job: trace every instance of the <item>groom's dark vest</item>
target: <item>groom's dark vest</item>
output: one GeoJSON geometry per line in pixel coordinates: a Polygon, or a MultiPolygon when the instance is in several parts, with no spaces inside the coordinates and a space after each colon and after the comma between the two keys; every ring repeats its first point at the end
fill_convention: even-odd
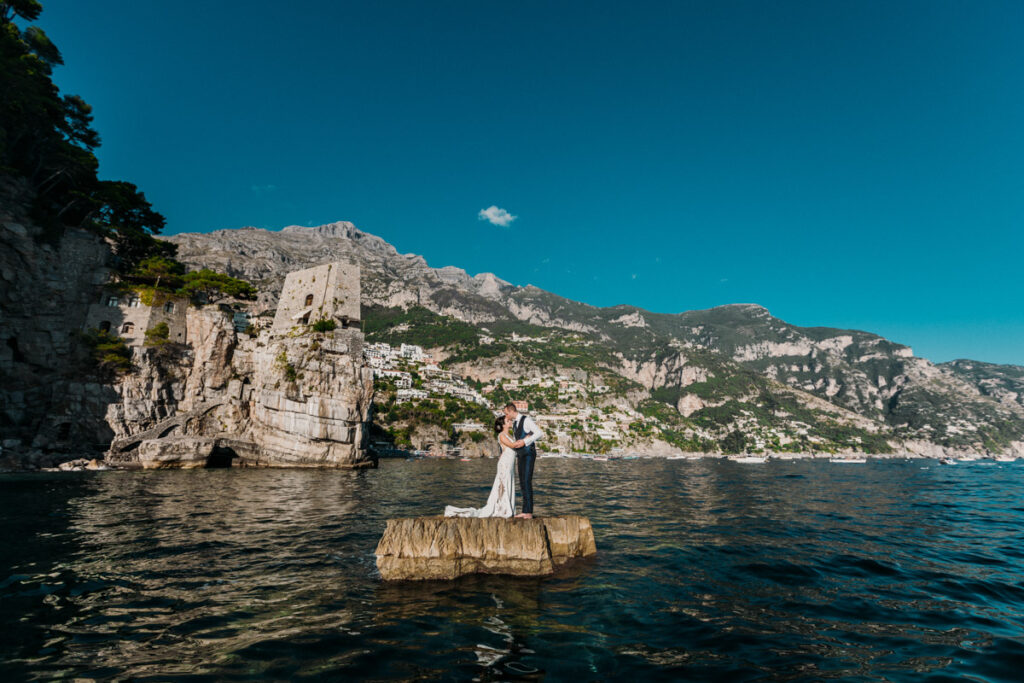
{"type": "MultiPolygon", "coordinates": [[[[514,430],[514,435],[517,441],[525,438],[529,435],[533,432],[524,432],[526,416],[520,415],[515,423],[514,430]]],[[[530,455],[537,456],[536,446],[535,442],[516,450],[517,457],[530,455]]]]}

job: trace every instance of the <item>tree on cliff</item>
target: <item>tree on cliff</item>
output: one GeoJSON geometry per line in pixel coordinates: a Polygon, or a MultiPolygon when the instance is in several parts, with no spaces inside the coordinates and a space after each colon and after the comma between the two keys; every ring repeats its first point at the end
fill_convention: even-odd
{"type": "Polygon", "coordinates": [[[202,269],[184,275],[184,285],[176,293],[197,299],[206,303],[213,303],[227,297],[250,300],[255,298],[257,292],[256,288],[246,281],[207,269],[202,269]]]}
{"type": "Polygon", "coordinates": [[[64,63],[58,49],[42,30],[33,25],[21,30],[15,21],[30,22],[39,18],[43,6],[36,0],[0,0],[0,174],[20,179],[29,189],[32,219],[44,229],[43,236],[54,240],[69,226],[86,228],[110,238],[119,261],[119,271],[128,272],[149,254],[174,255],[177,246],[153,238],[165,227],[164,217],[154,210],[135,185],[124,181],[102,181],[97,178],[98,162],[92,151],[100,145],[100,136],[92,127],[92,108],[78,95],[61,95],[51,76],[54,67],[64,63]]]}
{"type": "Polygon", "coordinates": [[[124,278],[131,283],[148,286],[154,289],[172,292],[178,289],[184,284],[185,268],[184,264],[172,258],[155,255],[146,258],[139,262],[138,266],[124,278]]]}

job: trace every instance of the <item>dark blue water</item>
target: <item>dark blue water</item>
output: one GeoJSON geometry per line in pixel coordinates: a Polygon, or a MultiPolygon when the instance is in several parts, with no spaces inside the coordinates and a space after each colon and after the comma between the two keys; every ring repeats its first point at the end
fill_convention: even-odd
{"type": "Polygon", "coordinates": [[[586,513],[594,523],[599,555],[549,579],[470,577],[450,583],[384,584],[376,573],[372,552],[388,517],[438,514],[445,504],[482,504],[497,461],[383,461],[379,470],[366,472],[235,470],[0,475],[0,679],[107,678],[145,680],[329,679],[566,680],[1024,680],[1024,464],[941,467],[927,461],[842,464],[797,461],[750,465],[716,461],[582,461],[543,459],[537,468],[538,513],[586,513]]]}

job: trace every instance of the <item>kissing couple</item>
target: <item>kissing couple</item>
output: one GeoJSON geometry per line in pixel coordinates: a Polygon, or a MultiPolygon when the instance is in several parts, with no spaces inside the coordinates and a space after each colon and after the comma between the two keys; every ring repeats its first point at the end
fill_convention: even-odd
{"type": "Polygon", "coordinates": [[[545,435],[530,416],[520,414],[512,402],[503,408],[503,415],[496,417],[494,429],[501,448],[497,471],[487,503],[481,508],[461,508],[446,505],[444,516],[449,517],[472,517],[533,518],[533,472],[537,454],[535,443],[545,435]],[[513,472],[513,464],[517,466],[523,502],[521,512],[515,515],[515,486],[513,472]]]}

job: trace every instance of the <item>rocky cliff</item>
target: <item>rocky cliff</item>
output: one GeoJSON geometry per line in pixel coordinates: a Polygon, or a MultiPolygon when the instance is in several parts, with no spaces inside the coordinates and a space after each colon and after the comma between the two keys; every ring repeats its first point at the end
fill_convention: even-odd
{"type": "Polygon", "coordinates": [[[519,288],[486,273],[474,277],[455,267],[430,268],[421,256],[401,253],[381,239],[344,222],[309,228],[291,226],[278,232],[248,229],[171,236],[183,261],[195,266],[215,267],[256,282],[264,292],[263,306],[271,307],[285,270],[337,259],[350,259],[362,265],[364,319],[371,338],[424,344],[447,359],[448,366],[480,380],[560,374],[613,385],[607,401],[620,400],[637,407],[646,397],[672,407],[692,444],[717,439],[734,430],[774,432],[784,440],[805,439],[807,447],[858,448],[930,453],[1007,452],[1024,454],[1024,403],[1020,368],[964,361],[941,365],[914,356],[910,348],[864,331],[797,327],[774,317],[760,305],[740,304],[674,315],[654,313],[630,306],[596,308],[529,286],[519,288]],[[420,315],[413,330],[393,311],[418,306],[438,316],[435,324],[425,324],[420,315]]]}
{"type": "Polygon", "coordinates": [[[0,203],[0,384],[0,436],[3,450],[0,461],[4,466],[51,465],[60,453],[71,453],[83,447],[90,450],[104,449],[114,434],[104,418],[107,405],[117,400],[116,388],[100,380],[79,337],[89,304],[98,296],[99,286],[108,279],[109,248],[99,237],[85,231],[71,230],[57,243],[39,242],[37,230],[6,203],[0,203]]]}
{"type": "Polygon", "coordinates": [[[235,331],[229,306],[189,307],[185,317],[187,342],[130,347],[131,369],[119,374],[99,368],[82,334],[89,305],[97,303],[110,274],[110,245],[93,233],[71,230],[51,244],[7,201],[0,213],[0,441],[0,468],[47,467],[74,456],[93,457],[107,451],[108,464],[129,467],[205,466],[211,464],[273,466],[359,467],[374,464],[365,449],[365,430],[371,409],[372,377],[362,360],[363,334],[356,328],[313,333],[307,328],[276,335],[267,329],[253,336],[235,331]]]}
{"type": "Polygon", "coordinates": [[[116,434],[107,459],[114,466],[147,468],[225,466],[334,467],[347,468],[373,465],[373,460],[366,454],[365,431],[372,399],[372,376],[362,363],[362,334],[357,329],[274,336],[268,330],[254,337],[234,333],[230,310],[208,307],[188,312],[189,346],[138,349],[136,368],[117,385],[122,400],[110,406],[107,417],[116,434]]]}
{"type": "MultiPolygon", "coordinates": [[[[339,260],[361,266],[364,329],[371,339],[424,344],[454,370],[481,381],[558,375],[606,388],[596,401],[605,406],[628,406],[662,418],[666,432],[639,435],[634,446],[643,451],[716,449],[734,431],[748,435],[742,447],[866,450],[936,454],[967,452],[1024,452],[1024,368],[961,360],[939,365],[913,355],[912,349],[863,331],[792,326],[752,303],[668,316],[628,306],[596,308],[531,287],[516,287],[489,274],[471,276],[456,267],[435,268],[346,222],[311,228],[289,227],[278,232],[248,229],[171,236],[181,259],[193,268],[208,267],[250,280],[261,289],[253,313],[273,311],[288,271],[339,260]]],[[[206,438],[192,464],[229,451],[239,464],[350,465],[367,461],[362,447],[372,388],[359,359],[362,337],[339,329],[334,335],[255,337],[235,333],[228,313],[213,306],[188,311],[186,347],[133,348],[134,371],[116,381],[97,372],[79,338],[86,310],[109,275],[107,245],[92,233],[69,231],[57,244],[40,243],[31,225],[10,209],[0,217],[0,279],[0,435],[8,465],[50,463],[51,457],[114,445],[112,461],[187,465],[185,437],[206,438]]]]}

